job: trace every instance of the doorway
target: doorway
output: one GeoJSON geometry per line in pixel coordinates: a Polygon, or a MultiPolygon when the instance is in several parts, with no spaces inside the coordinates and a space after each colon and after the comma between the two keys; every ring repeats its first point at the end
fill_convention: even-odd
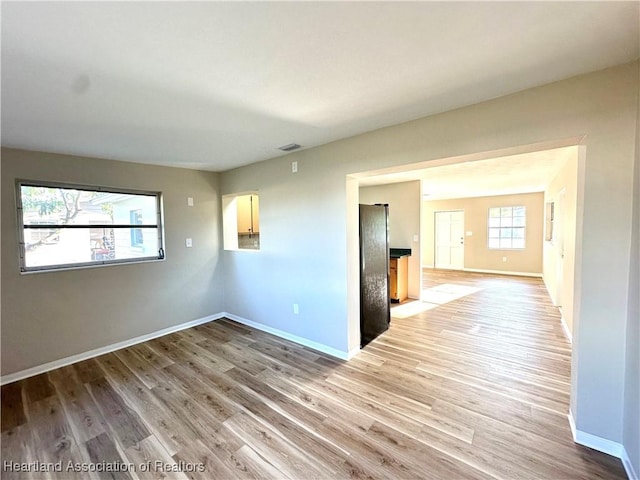
{"type": "MultiPolygon", "coordinates": [[[[431,229],[420,227],[420,258],[420,273],[415,276],[420,283],[420,296],[425,284],[421,269],[433,270],[436,266],[435,235],[435,212],[463,211],[463,219],[471,214],[460,205],[434,205],[431,215],[426,215],[426,203],[465,198],[479,198],[528,192],[541,192],[552,178],[556,178],[551,197],[545,196],[545,202],[555,197],[562,186],[567,185],[566,196],[563,205],[563,226],[565,252],[562,291],[564,316],[567,321],[567,332],[571,332],[574,288],[574,265],[578,260],[576,247],[579,227],[575,221],[568,225],[567,220],[580,218],[581,213],[578,194],[580,187],[579,165],[584,163],[585,147],[579,144],[579,138],[569,138],[561,141],[547,142],[463,156],[438,159],[347,175],[347,220],[349,227],[347,233],[349,266],[348,271],[348,296],[355,304],[350,301],[347,305],[357,305],[359,296],[358,237],[357,231],[359,190],[364,187],[418,180],[422,180],[422,197],[420,204],[421,226],[431,225],[431,229]],[[558,175],[559,170],[570,162],[572,166],[562,176],[558,175]]],[[[473,229],[463,226],[467,218],[462,223],[460,233],[463,237],[457,264],[449,258],[449,268],[441,269],[457,272],[473,268],[463,263],[475,247],[470,240],[484,247],[484,229],[473,229]]],[[[349,352],[356,352],[359,344],[359,309],[353,307],[349,312],[349,352]]],[[[497,265],[484,267],[482,273],[527,273],[528,270],[505,270],[502,265],[508,255],[501,254],[492,261],[497,265]]],[[[554,268],[544,277],[549,293],[556,292],[556,272],[554,268]],[[554,285],[548,285],[547,276],[553,279],[554,285]]],[[[549,262],[552,255],[547,255],[543,260],[545,273],[549,262]]],[[[546,251],[553,243],[549,241],[544,244],[546,251]]],[[[438,261],[438,267],[445,263],[438,261]]]]}
{"type": "Polygon", "coordinates": [[[443,269],[462,270],[464,267],[464,211],[461,210],[457,211],[435,211],[435,257],[434,262],[435,268],[443,269]]]}

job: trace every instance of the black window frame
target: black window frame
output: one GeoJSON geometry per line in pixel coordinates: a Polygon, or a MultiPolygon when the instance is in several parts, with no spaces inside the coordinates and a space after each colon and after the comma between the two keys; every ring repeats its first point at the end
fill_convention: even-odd
{"type": "Polygon", "coordinates": [[[165,259],[165,248],[163,208],[163,192],[71,183],[20,179],[16,179],[16,206],[18,226],[19,258],[20,272],[25,273],[80,269],[111,265],[161,261],[165,259]],[[24,225],[22,186],[32,187],[53,188],[102,193],[137,195],[155,198],[156,208],[156,223],[143,225],[137,224],[97,224],[93,223],[64,225],[52,223],[41,223],[30,225],[24,225]],[[63,263],[39,266],[26,266],[26,253],[25,230],[57,230],[61,231],[65,229],[96,229],[94,228],[123,229],[138,229],[142,228],[157,229],[158,243],[158,255],[117,259],[107,259],[93,260],[85,262],[63,263]]]}

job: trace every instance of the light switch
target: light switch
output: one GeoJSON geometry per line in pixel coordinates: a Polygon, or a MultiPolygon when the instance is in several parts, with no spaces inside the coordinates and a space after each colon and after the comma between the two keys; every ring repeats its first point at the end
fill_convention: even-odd
{"type": "Polygon", "coordinates": [[[186,238],[185,243],[187,248],[191,248],[192,246],[192,239],[190,238],[186,238]]]}
{"type": "Polygon", "coordinates": [[[415,234],[417,235],[413,235],[413,242],[419,242],[419,235],[415,234]]]}
{"type": "Polygon", "coordinates": [[[193,207],[194,205],[194,201],[193,197],[188,197],[187,200],[187,204],[189,207],[193,207]]]}
{"type": "Polygon", "coordinates": [[[473,234],[473,232],[471,231],[466,231],[466,236],[472,236],[473,234]]]}

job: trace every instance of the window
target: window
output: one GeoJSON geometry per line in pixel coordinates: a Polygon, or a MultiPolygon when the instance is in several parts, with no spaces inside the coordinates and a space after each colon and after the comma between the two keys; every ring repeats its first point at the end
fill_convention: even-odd
{"type": "Polygon", "coordinates": [[[223,213],[224,247],[227,250],[260,250],[259,199],[258,194],[254,192],[249,193],[225,195],[222,200],[223,213]]]}
{"type": "Polygon", "coordinates": [[[488,245],[489,249],[525,249],[526,206],[510,206],[508,207],[495,207],[489,208],[488,229],[488,245]]]}
{"type": "Polygon", "coordinates": [[[20,267],[23,272],[90,266],[138,261],[164,259],[162,228],[161,193],[129,191],[97,187],[25,181],[17,181],[18,219],[21,233],[20,246],[20,267]]]}

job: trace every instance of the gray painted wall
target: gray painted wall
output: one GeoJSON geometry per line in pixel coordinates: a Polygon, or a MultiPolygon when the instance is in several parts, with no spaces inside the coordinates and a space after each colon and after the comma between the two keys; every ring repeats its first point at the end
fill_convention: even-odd
{"type": "Polygon", "coordinates": [[[634,207],[632,241],[630,260],[631,269],[629,283],[629,302],[626,337],[626,354],[623,425],[624,425],[623,442],[626,451],[633,466],[636,476],[640,476],[640,87],[639,85],[638,98],[638,109],[636,141],[634,187],[634,207]]]}
{"type": "Polygon", "coordinates": [[[2,375],[8,374],[207,316],[223,311],[224,286],[220,261],[220,199],[218,189],[218,175],[214,173],[15,150],[3,148],[1,161],[2,201],[2,280],[1,303],[2,333],[2,375]],[[166,260],[157,262],[19,275],[15,189],[15,178],[66,182],[163,192],[166,260]],[[193,238],[193,248],[185,248],[185,237],[193,238]],[[187,207],[188,196],[194,197],[194,207],[187,207]]]}
{"type": "Polygon", "coordinates": [[[234,170],[224,174],[223,194],[255,190],[260,196],[260,251],[224,251],[225,281],[227,285],[226,311],[242,317],[324,345],[343,352],[347,352],[346,252],[344,206],[346,193],[344,171],[330,169],[324,164],[311,161],[312,150],[297,154],[299,173],[291,173],[290,156],[255,164],[249,168],[234,170]],[[293,314],[293,303],[299,304],[299,314],[293,314]]]}
{"type": "Polygon", "coordinates": [[[522,145],[540,149],[580,143],[584,154],[579,163],[580,188],[576,272],[581,281],[576,287],[572,411],[578,429],[618,443],[622,441],[623,392],[629,284],[633,190],[632,174],[636,131],[638,64],[633,63],[543,86],[465,108],[390,127],[223,173],[220,180],[223,194],[257,189],[261,196],[261,252],[224,252],[225,270],[228,292],[227,310],[272,328],[277,328],[345,352],[357,348],[358,301],[357,254],[357,230],[358,174],[375,170],[388,171],[403,165],[425,166],[443,157],[487,158],[497,153],[523,153],[522,145]],[[290,161],[298,161],[299,174],[291,174],[290,161]],[[304,234],[309,228],[318,233],[309,241],[304,234]],[[300,304],[300,315],[292,315],[293,302],[300,304]],[[602,248],[615,243],[616,249],[602,248]]]}

